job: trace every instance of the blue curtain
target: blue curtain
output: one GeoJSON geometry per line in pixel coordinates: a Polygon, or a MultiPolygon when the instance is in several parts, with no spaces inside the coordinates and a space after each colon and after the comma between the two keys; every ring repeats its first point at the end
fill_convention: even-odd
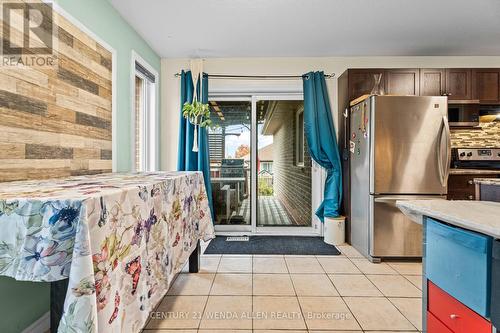
{"type": "Polygon", "coordinates": [[[304,127],[310,153],[312,158],[320,165],[326,169],[327,175],[324,192],[324,200],[316,212],[316,214],[323,222],[325,217],[339,217],[342,191],[341,174],[341,162],[336,137],[335,129],[331,113],[327,88],[323,72],[311,72],[303,75],[304,105],[304,127]]]}
{"type": "MultiPolygon", "coordinates": [[[[182,107],[185,102],[192,102],[194,89],[191,71],[187,72],[181,71],[181,100],[179,141],[178,160],[177,171],[202,171],[203,173],[206,190],[212,213],[212,221],[214,214],[212,200],[212,195],[210,173],[209,149],[208,142],[208,134],[206,128],[199,128],[198,137],[199,152],[192,152],[193,140],[194,126],[182,116],[182,107]]],[[[202,103],[208,103],[208,78],[204,73],[203,78],[202,91],[201,95],[199,94],[200,86],[200,79],[198,82],[197,91],[202,103]]]]}

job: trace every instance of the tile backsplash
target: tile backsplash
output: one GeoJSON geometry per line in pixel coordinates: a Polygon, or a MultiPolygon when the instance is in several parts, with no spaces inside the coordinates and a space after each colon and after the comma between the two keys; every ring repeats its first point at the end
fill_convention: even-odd
{"type": "Polygon", "coordinates": [[[451,128],[451,137],[452,147],[456,147],[495,148],[500,147],[500,122],[496,121],[496,122],[481,123],[480,127],[476,128],[460,129],[451,128]]]}

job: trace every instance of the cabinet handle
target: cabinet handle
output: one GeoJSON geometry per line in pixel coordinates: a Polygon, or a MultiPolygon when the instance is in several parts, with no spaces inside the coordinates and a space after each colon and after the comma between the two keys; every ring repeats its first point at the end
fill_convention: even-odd
{"type": "Polygon", "coordinates": [[[472,195],[470,195],[468,196],[469,200],[473,200],[474,198],[474,196],[472,195]]]}
{"type": "Polygon", "coordinates": [[[454,319],[458,319],[459,317],[459,316],[455,314],[451,314],[450,317],[450,318],[454,320],[454,319]]]}
{"type": "Polygon", "coordinates": [[[473,180],[468,180],[468,184],[471,185],[473,185],[473,180]]]}

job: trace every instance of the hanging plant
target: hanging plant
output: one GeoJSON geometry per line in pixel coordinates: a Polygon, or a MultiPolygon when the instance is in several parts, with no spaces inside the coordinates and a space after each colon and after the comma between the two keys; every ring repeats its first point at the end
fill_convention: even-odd
{"type": "Polygon", "coordinates": [[[183,106],[183,110],[182,108],[184,118],[188,119],[193,125],[198,125],[201,127],[205,127],[209,126],[213,123],[210,118],[210,112],[209,105],[199,102],[195,100],[193,103],[186,102],[183,106]]]}
{"type": "Polygon", "coordinates": [[[207,127],[211,125],[212,121],[210,118],[210,112],[209,105],[199,102],[195,99],[192,103],[186,102],[183,106],[182,113],[183,111],[183,117],[187,119],[190,123],[194,125],[194,130],[193,145],[192,152],[198,152],[198,127],[207,127]]]}
{"type": "Polygon", "coordinates": [[[198,80],[200,80],[199,92],[203,91],[203,59],[192,59],[190,62],[192,80],[194,89],[192,102],[186,102],[183,106],[182,111],[183,117],[187,119],[190,123],[194,125],[193,147],[192,152],[198,152],[198,128],[210,126],[212,122],[210,118],[210,112],[209,105],[198,101],[198,80]]]}

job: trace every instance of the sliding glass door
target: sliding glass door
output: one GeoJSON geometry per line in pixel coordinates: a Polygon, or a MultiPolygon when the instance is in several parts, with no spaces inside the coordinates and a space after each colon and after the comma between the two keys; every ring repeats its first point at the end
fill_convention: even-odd
{"type": "Polygon", "coordinates": [[[314,195],[313,188],[317,188],[319,183],[316,178],[321,177],[321,171],[315,167],[309,155],[304,130],[303,101],[301,93],[287,95],[230,97],[210,97],[211,116],[214,126],[209,132],[210,155],[216,231],[222,233],[267,234],[319,234],[321,229],[312,211],[319,203],[320,197],[314,195]]]}
{"type": "Polygon", "coordinates": [[[252,181],[251,162],[251,132],[252,128],[251,119],[252,110],[250,98],[218,98],[210,100],[211,118],[214,126],[208,131],[213,201],[214,206],[215,224],[218,230],[227,231],[251,231],[251,185],[252,181]]]}
{"type": "Polygon", "coordinates": [[[257,227],[311,227],[312,206],[311,197],[311,159],[308,153],[304,132],[303,100],[258,100],[256,104],[257,114],[257,227]]]}

